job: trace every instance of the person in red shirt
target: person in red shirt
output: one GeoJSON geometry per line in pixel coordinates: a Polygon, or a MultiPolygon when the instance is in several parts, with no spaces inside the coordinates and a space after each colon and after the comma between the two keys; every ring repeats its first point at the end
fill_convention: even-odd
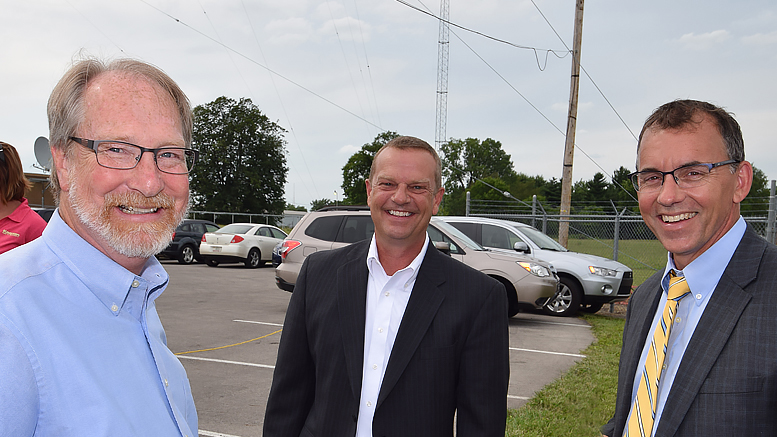
{"type": "Polygon", "coordinates": [[[10,144],[0,142],[0,254],[33,240],[41,235],[47,223],[38,214],[29,207],[27,199],[23,197],[26,189],[30,188],[31,184],[24,175],[21,161],[17,152],[10,144]]]}

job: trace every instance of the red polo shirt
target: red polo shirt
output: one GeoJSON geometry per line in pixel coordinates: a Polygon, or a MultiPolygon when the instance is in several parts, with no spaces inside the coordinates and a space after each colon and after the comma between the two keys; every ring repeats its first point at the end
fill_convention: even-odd
{"type": "Polygon", "coordinates": [[[23,199],[21,204],[7,217],[0,219],[0,254],[33,240],[40,236],[47,223],[34,211],[29,207],[27,199],[23,199]]]}

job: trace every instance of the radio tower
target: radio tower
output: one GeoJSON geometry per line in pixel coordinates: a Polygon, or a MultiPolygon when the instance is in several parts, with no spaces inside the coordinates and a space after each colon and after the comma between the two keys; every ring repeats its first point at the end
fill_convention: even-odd
{"type": "Polygon", "coordinates": [[[441,0],[440,9],[440,19],[439,30],[437,92],[436,111],[436,121],[435,148],[439,151],[442,144],[446,142],[447,104],[448,80],[449,42],[449,0],[441,0]]]}

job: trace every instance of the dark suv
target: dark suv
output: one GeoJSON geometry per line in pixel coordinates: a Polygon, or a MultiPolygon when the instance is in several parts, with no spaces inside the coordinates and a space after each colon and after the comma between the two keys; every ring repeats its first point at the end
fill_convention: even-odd
{"type": "Polygon", "coordinates": [[[213,232],[219,229],[217,225],[211,221],[195,219],[185,219],[182,224],[178,226],[174,234],[171,242],[164,251],[159,254],[159,256],[171,259],[177,259],[180,264],[192,264],[195,260],[202,262],[199,252],[199,247],[203,234],[207,232],[213,232]]]}

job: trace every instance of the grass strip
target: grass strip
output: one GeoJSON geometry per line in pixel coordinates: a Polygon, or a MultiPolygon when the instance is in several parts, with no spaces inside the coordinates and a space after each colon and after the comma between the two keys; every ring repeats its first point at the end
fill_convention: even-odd
{"type": "Polygon", "coordinates": [[[568,436],[580,437],[600,435],[599,428],[611,418],[614,411],[617,385],[618,360],[622,342],[623,319],[597,315],[583,315],[582,318],[591,324],[595,340],[583,353],[587,357],[577,363],[564,375],[541,390],[522,408],[508,411],[506,436],[535,437],[568,436]]]}

